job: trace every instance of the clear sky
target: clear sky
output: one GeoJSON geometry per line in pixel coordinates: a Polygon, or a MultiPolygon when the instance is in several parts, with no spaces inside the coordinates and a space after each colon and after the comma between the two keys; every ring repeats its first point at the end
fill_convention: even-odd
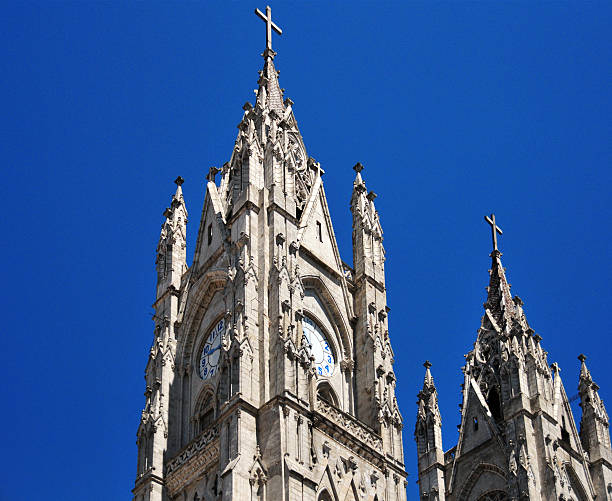
{"type": "MultiPolygon", "coordinates": [[[[272,3],[273,16],[285,32],[274,40],[281,85],[287,89],[308,151],[325,169],[324,182],[342,258],[351,263],[351,222],[349,206],[355,163],[361,160],[368,189],[375,190],[385,238],[390,327],[404,428],[409,499],[417,499],[414,440],[415,396],[422,384],[423,361],[429,358],[440,395],[445,448],[457,440],[462,357],[471,349],[480,323],[490,263],[490,231],[482,216],[494,211],[504,232],[499,242],[513,291],[523,299],[529,324],[541,335],[551,363],[558,361],[568,395],[577,393],[578,355],[582,351],[605,400],[612,396],[611,343],[612,209],[610,205],[612,152],[612,8],[610,2],[430,2],[272,3]]],[[[253,100],[265,42],[264,24],[253,15],[253,2],[80,2],[4,3],[0,24],[0,79],[3,224],[4,308],[0,425],[3,429],[0,500],[130,500],[136,469],[135,435],[144,399],[143,373],[153,333],[154,258],[162,217],[180,173],[190,216],[187,256],[192,257],[208,167],[229,160],[244,102],[253,100]]]]}

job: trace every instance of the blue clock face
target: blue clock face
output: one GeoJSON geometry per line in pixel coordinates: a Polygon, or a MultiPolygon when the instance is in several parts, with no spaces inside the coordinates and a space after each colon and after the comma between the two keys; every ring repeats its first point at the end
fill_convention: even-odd
{"type": "Polygon", "coordinates": [[[209,334],[203,347],[200,359],[199,368],[199,374],[202,380],[206,380],[210,379],[216,374],[218,369],[217,367],[219,359],[222,335],[225,329],[224,321],[222,318],[209,334]]]}
{"type": "Polygon", "coordinates": [[[334,370],[335,364],[334,356],[330,346],[324,334],[314,321],[307,317],[303,318],[303,332],[305,337],[311,346],[316,370],[320,376],[331,376],[334,370]]]}

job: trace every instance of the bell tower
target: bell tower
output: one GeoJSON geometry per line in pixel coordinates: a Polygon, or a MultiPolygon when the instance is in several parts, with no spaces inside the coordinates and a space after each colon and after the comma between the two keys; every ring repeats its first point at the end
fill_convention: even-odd
{"type": "Polygon", "coordinates": [[[186,211],[179,178],[158,246],[155,339],[146,371],[146,404],[138,434],[139,459],[134,501],[196,500],[303,501],[402,501],[406,500],[401,417],[396,398],[391,336],[388,330],[382,225],[374,204],[375,194],[366,190],[358,162],[351,200],[353,220],[353,268],[340,258],[323,183],[324,169],[307,151],[293,111],[294,104],[279,86],[271,34],[281,34],[269,7],[255,13],[266,25],[266,44],[254,103],[245,102],[236,140],[226,163],[209,169],[200,223],[192,263],[187,267],[185,249],[186,211]]]}

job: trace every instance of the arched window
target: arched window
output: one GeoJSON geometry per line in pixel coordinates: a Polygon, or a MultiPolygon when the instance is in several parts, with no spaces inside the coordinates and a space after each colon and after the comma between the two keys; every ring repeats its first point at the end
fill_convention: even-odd
{"type": "Polygon", "coordinates": [[[215,400],[213,394],[208,392],[199,400],[194,417],[194,431],[195,435],[198,435],[213,423],[215,416],[215,406],[214,404],[215,400]]]}
{"type": "Polygon", "coordinates": [[[336,395],[330,384],[327,382],[322,382],[317,388],[317,398],[322,400],[339,408],[339,403],[336,395]]]}
{"type": "Polygon", "coordinates": [[[428,444],[427,431],[424,423],[420,422],[417,426],[417,443],[418,455],[423,454],[429,450],[428,444]]]}

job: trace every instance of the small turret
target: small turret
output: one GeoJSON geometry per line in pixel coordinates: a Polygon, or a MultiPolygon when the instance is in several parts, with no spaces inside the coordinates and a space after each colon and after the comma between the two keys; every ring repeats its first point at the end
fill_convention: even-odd
{"type": "Polygon", "coordinates": [[[426,371],[422,390],[418,393],[418,407],[415,431],[415,439],[417,444],[420,499],[424,499],[441,501],[445,500],[444,467],[444,454],[442,446],[441,417],[439,412],[437,391],[430,371],[431,363],[427,360],[424,364],[426,371]]]}
{"type": "Polygon", "coordinates": [[[595,460],[601,457],[606,457],[609,453],[610,444],[609,419],[603,402],[598,393],[599,387],[593,380],[585,362],[587,357],[581,353],[578,358],[581,362],[581,367],[578,387],[580,399],[580,405],[582,409],[582,416],[580,426],[580,437],[584,448],[589,454],[591,460],[595,460]]]}
{"type": "Polygon", "coordinates": [[[353,253],[355,293],[354,297],[355,313],[358,319],[356,327],[356,345],[365,347],[357,352],[357,386],[362,390],[358,399],[357,415],[375,429],[384,429],[383,418],[389,415],[390,411],[385,404],[394,389],[389,382],[394,380],[392,365],[393,357],[389,339],[384,271],[384,250],[382,246],[382,230],[378,214],[374,205],[375,194],[368,191],[361,175],[363,166],[360,162],[353,167],[356,173],[351,200],[351,210],[353,217],[353,253]]]}
{"type": "Polygon", "coordinates": [[[357,172],[353,185],[353,191],[351,201],[351,210],[353,217],[353,258],[356,281],[365,276],[373,279],[384,287],[384,262],[383,233],[378,214],[375,207],[374,201],[377,195],[372,190],[368,193],[361,175],[364,166],[359,162],[352,168],[357,172]]]}
{"type": "Polygon", "coordinates": [[[162,225],[159,242],[157,248],[156,266],[158,279],[156,299],[160,298],[171,285],[178,290],[180,286],[181,277],[187,268],[186,259],[186,235],[187,211],[182,192],[183,177],[179,176],[175,181],[177,188],[170,205],[164,212],[165,221],[162,225]]]}
{"type": "Polygon", "coordinates": [[[137,477],[134,491],[134,498],[149,501],[161,501],[165,498],[163,490],[164,457],[169,445],[169,428],[170,390],[174,380],[174,370],[176,351],[176,338],[175,329],[178,310],[178,297],[182,276],[187,269],[186,258],[186,233],[187,213],[182,192],[183,178],[179,176],[175,181],[177,188],[170,205],[164,212],[165,221],[162,226],[157,252],[156,266],[158,275],[154,319],[154,337],[145,371],[146,399],[137,433],[138,456],[137,477]]]}

